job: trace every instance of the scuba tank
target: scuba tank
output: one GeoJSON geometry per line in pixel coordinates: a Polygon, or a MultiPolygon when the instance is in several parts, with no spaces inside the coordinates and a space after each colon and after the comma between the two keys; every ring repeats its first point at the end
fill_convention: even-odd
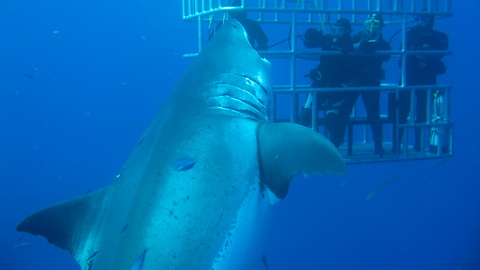
{"type": "MultiPolygon", "coordinates": [[[[429,138],[430,152],[433,154],[438,154],[439,146],[444,148],[447,146],[446,141],[448,139],[445,133],[445,127],[441,126],[431,127],[429,138]]],[[[444,95],[440,94],[437,90],[433,95],[432,118],[432,123],[445,123],[445,99],[444,95]]]]}

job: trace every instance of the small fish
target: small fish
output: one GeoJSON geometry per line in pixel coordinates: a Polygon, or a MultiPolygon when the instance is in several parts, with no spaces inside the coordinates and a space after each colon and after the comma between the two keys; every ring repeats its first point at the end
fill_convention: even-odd
{"type": "Polygon", "coordinates": [[[435,167],[445,163],[451,159],[451,157],[446,158],[442,159],[441,159],[437,161],[432,163],[430,166],[431,167],[435,167]]]}
{"type": "Polygon", "coordinates": [[[341,186],[346,186],[352,183],[352,181],[345,181],[341,183],[341,186]]]}
{"type": "Polygon", "coordinates": [[[23,238],[28,234],[24,233],[22,234],[21,235],[19,238],[18,241],[19,243],[22,239],[23,241],[23,238]]]}
{"type": "Polygon", "coordinates": [[[135,129],[137,129],[141,127],[142,125],[143,127],[144,121],[141,122],[137,125],[135,129]]]}
{"type": "Polygon", "coordinates": [[[122,229],[119,233],[121,233],[125,231],[128,227],[128,222],[122,229]]]}
{"type": "Polygon", "coordinates": [[[30,79],[34,79],[34,77],[32,75],[24,73],[20,74],[25,77],[30,79]]]}
{"type": "Polygon", "coordinates": [[[263,254],[262,257],[262,261],[265,267],[265,269],[269,270],[268,269],[268,266],[267,259],[265,254],[263,254]]]}
{"type": "Polygon", "coordinates": [[[133,264],[130,270],[142,270],[143,268],[144,261],[145,259],[145,255],[147,250],[145,249],[142,253],[133,264]]]}
{"type": "Polygon", "coordinates": [[[98,250],[94,252],[93,253],[93,254],[88,257],[86,261],[90,261],[92,259],[98,254],[98,250]]]}
{"type": "Polygon", "coordinates": [[[196,160],[189,158],[180,158],[173,163],[173,169],[177,171],[183,171],[188,170],[194,167],[196,160]]]}
{"type": "Polygon", "coordinates": [[[17,96],[19,94],[20,90],[21,89],[17,89],[12,95],[11,97],[13,98],[17,96]]]}
{"type": "Polygon", "coordinates": [[[394,178],[394,179],[384,183],[375,188],[373,191],[368,194],[365,200],[366,201],[372,200],[373,199],[382,191],[388,186],[392,184],[398,180],[398,178],[394,178]]]}
{"type": "Polygon", "coordinates": [[[22,243],[15,246],[15,248],[27,248],[32,246],[34,244],[27,242],[23,243],[22,243]]]}

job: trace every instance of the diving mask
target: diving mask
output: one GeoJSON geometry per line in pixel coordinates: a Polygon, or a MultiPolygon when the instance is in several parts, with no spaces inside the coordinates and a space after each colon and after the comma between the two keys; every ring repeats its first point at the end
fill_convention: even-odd
{"type": "Polygon", "coordinates": [[[376,30],[381,29],[382,26],[382,22],[379,20],[372,18],[367,20],[364,23],[365,27],[372,30],[376,30]]]}

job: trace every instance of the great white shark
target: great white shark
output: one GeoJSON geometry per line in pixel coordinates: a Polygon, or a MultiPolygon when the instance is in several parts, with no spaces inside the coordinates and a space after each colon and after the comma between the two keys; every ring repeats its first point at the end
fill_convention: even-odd
{"type": "Polygon", "coordinates": [[[100,190],[50,206],[33,213],[18,224],[17,231],[44,236],[50,243],[69,251],[83,269],[117,270],[132,269],[251,269],[261,261],[268,230],[269,212],[273,203],[287,195],[289,183],[299,172],[320,174],[329,173],[344,174],[346,166],[334,145],[316,131],[291,123],[268,123],[268,93],[271,89],[269,62],[261,58],[249,43],[244,29],[238,21],[231,20],[226,22],[195,59],[141,138],[115,181],[100,190]]]}

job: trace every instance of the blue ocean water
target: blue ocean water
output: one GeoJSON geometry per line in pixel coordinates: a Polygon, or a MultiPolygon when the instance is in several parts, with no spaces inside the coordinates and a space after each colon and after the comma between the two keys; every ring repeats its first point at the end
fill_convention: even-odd
{"type": "MultiPolygon", "coordinates": [[[[144,130],[168,93],[192,61],[182,58],[182,53],[195,52],[197,39],[196,24],[181,21],[181,1],[51,1],[18,1],[1,2],[0,17],[0,201],[2,221],[0,225],[0,268],[5,269],[79,269],[69,253],[48,244],[44,238],[15,233],[15,225],[27,215],[40,208],[104,186],[113,180],[144,130]],[[15,247],[24,242],[32,243],[27,247],[15,247]]],[[[436,28],[448,34],[453,55],[444,58],[449,71],[438,78],[441,83],[454,85],[452,110],[455,123],[455,158],[432,168],[431,161],[351,165],[347,176],[299,176],[293,183],[286,199],[275,207],[266,255],[270,269],[480,269],[480,150],[478,113],[480,75],[480,40],[476,34],[480,26],[476,13],[480,10],[478,0],[453,2],[454,17],[437,21],[436,28]],[[378,185],[395,178],[399,180],[382,191],[374,200],[365,201],[365,197],[378,185]],[[349,185],[341,186],[344,181],[352,181],[349,185]]],[[[285,38],[286,33],[266,32],[272,42],[285,38]]],[[[398,78],[386,78],[394,83],[398,78]]]]}

